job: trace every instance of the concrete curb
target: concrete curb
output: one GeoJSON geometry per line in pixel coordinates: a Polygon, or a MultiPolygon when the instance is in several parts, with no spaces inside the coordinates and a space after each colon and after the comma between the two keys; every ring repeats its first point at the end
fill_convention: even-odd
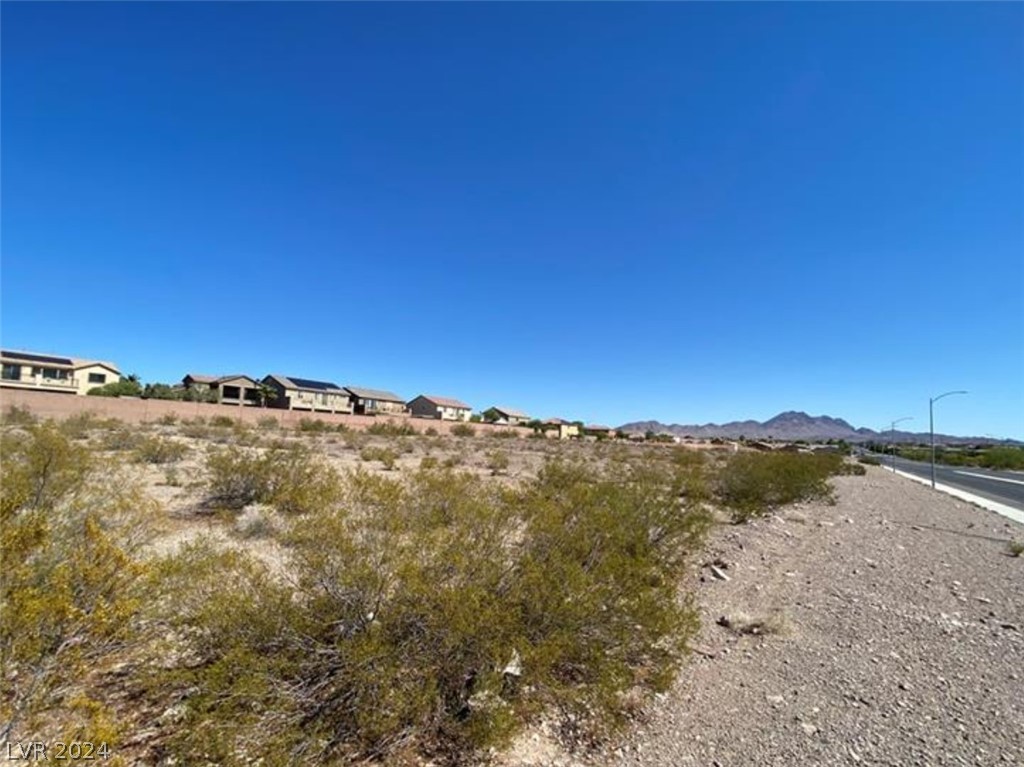
{"type": "MultiPolygon", "coordinates": [[[[945,493],[995,512],[1019,523],[1024,525],[1024,511],[1015,508],[947,485],[936,483],[935,490],[945,493]]],[[[931,486],[930,480],[889,467],[885,467],[888,471],[922,484],[931,486]]]]}

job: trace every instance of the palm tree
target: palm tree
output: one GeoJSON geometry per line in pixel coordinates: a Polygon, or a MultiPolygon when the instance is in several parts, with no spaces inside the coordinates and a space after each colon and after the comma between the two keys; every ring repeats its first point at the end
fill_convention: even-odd
{"type": "Polygon", "coordinates": [[[264,408],[267,407],[267,403],[275,401],[278,396],[277,390],[273,387],[267,384],[261,382],[257,384],[256,391],[260,401],[260,406],[264,408]]]}

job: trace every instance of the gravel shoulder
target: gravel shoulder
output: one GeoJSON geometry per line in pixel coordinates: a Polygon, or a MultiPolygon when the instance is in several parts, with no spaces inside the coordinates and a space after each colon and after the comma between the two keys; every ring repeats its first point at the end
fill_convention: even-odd
{"type": "Polygon", "coordinates": [[[703,566],[694,575],[703,624],[694,655],[672,690],[653,703],[636,729],[604,754],[569,758],[537,736],[513,749],[511,764],[584,764],[602,767],[703,765],[725,767],[780,765],[1024,765],[1024,558],[1009,557],[1006,541],[1024,539],[1024,525],[871,467],[867,476],[836,478],[837,504],[802,504],[744,526],[720,528],[713,536],[703,566]],[[712,573],[712,562],[728,581],[712,573]]]}

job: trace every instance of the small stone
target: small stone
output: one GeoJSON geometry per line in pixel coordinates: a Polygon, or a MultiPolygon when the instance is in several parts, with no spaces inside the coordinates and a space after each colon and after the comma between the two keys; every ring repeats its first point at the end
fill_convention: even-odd
{"type": "Polygon", "coordinates": [[[767,695],[767,702],[774,706],[780,706],[785,704],[785,698],[781,695],[767,695]]]}
{"type": "Polygon", "coordinates": [[[729,576],[722,570],[718,567],[714,565],[710,565],[710,569],[715,578],[723,581],[727,581],[731,580],[729,576]]]}
{"type": "Polygon", "coordinates": [[[805,733],[809,736],[815,735],[818,731],[818,727],[812,724],[806,722],[802,722],[801,727],[805,733]]]}

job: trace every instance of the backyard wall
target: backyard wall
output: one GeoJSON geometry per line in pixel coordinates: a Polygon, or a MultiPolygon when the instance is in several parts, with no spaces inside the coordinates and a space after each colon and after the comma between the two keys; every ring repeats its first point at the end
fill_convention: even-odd
{"type": "MultiPolygon", "coordinates": [[[[84,413],[91,413],[103,418],[113,418],[132,424],[156,421],[168,414],[184,420],[200,417],[206,419],[220,415],[229,417],[253,424],[264,418],[273,417],[283,426],[294,426],[304,419],[313,419],[332,424],[343,424],[353,429],[361,430],[372,424],[391,421],[398,425],[407,424],[421,433],[432,426],[439,434],[446,434],[459,423],[417,418],[317,413],[276,409],[150,399],[98,397],[14,389],[0,389],[0,409],[6,412],[11,407],[26,408],[38,417],[60,419],[84,413]]],[[[473,427],[481,434],[508,431],[518,432],[522,437],[528,436],[532,430],[522,427],[473,423],[473,427]]]]}

